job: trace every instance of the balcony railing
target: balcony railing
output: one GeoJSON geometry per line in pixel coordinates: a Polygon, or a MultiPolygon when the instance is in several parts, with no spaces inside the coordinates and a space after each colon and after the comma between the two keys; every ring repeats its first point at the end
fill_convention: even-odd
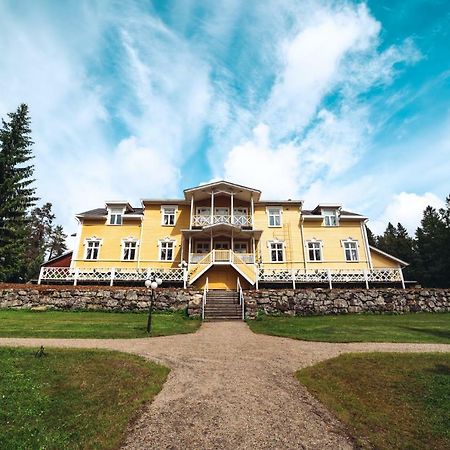
{"type": "Polygon", "coordinates": [[[248,264],[254,264],[255,260],[254,254],[250,253],[244,253],[232,252],[229,250],[213,250],[213,252],[207,253],[191,253],[190,258],[190,262],[194,264],[201,262],[206,263],[205,258],[209,255],[209,258],[206,258],[207,263],[214,262],[233,262],[233,254],[240,258],[244,262],[248,264]]]}
{"type": "Polygon", "coordinates": [[[241,227],[252,227],[252,219],[250,215],[235,214],[234,216],[228,215],[194,215],[192,218],[192,227],[203,227],[213,225],[222,224],[226,224],[233,225],[241,227]]]}
{"type": "Polygon", "coordinates": [[[112,285],[117,281],[127,282],[144,281],[148,279],[159,278],[168,282],[185,282],[187,275],[187,271],[180,268],[169,268],[165,269],[157,268],[138,269],[128,268],[79,268],[57,267],[42,267],[40,273],[38,283],[45,281],[51,281],[72,282],[76,285],[79,282],[108,282],[112,285]]]}

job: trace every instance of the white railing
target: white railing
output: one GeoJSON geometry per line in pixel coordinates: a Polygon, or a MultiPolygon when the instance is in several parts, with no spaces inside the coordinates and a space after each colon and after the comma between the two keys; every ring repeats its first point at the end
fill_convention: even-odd
{"type": "Polygon", "coordinates": [[[241,314],[242,320],[245,320],[245,302],[243,292],[240,281],[239,276],[237,279],[237,290],[239,298],[239,303],[241,307],[241,314]]]}
{"type": "Polygon", "coordinates": [[[288,283],[292,283],[295,289],[297,283],[327,283],[331,289],[333,283],[365,283],[367,288],[369,282],[376,283],[391,283],[400,282],[404,288],[404,282],[401,269],[393,268],[382,268],[369,270],[365,269],[330,269],[326,268],[320,269],[283,269],[259,267],[258,274],[258,282],[288,283]]]}
{"type": "Polygon", "coordinates": [[[205,286],[203,291],[202,302],[202,320],[204,320],[205,316],[205,308],[207,300],[208,286],[208,278],[207,276],[205,286]]]}
{"type": "Polygon", "coordinates": [[[154,278],[159,278],[167,282],[184,282],[186,276],[184,268],[148,268],[144,269],[126,268],[82,268],[52,267],[42,267],[40,273],[38,282],[40,285],[42,281],[56,281],[71,282],[75,285],[80,281],[103,282],[109,282],[111,286],[117,281],[127,282],[128,281],[143,281],[154,278]]]}
{"type": "Polygon", "coordinates": [[[192,227],[202,227],[211,225],[222,224],[230,224],[242,227],[252,227],[252,219],[250,215],[235,214],[234,216],[228,215],[192,215],[192,227]]]}

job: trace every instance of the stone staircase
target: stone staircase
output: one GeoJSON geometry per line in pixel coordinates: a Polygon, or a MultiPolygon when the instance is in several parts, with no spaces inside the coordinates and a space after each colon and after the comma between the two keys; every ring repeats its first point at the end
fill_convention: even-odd
{"type": "Polygon", "coordinates": [[[220,290],[211,290],[207,292],[205,311],[205,320],[208,321],[237,320],[242,320],[242,314],[241,305],[239,305],[239,301],[238,292],[234,291],[220,290]]]}

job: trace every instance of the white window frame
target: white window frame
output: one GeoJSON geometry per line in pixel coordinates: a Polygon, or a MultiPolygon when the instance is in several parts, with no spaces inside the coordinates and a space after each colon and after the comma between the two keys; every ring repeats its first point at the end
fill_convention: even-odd
{"type": "Polygon", "coordinates": [[[338,212],[337,210],[329,209],[322,209],[322,215],[324,216],[323,225],[327,227],[335,227],[339,226],[339,221],[338,212]],[[328,219],[332,218],[332,220],[328,219]],[[335,223],[330,223],[333,222],[335,223]]]}
{"type": "Polygon", "coordinates": [[[137,259],[139,242],[137,239],[133,238],[127,238],[129,239],[124,239],[122,240],[121,259],[123,261],[136,261],[137,259]],[[125,258],[125,253],[129,244],[135,244],[134,247],[134,258],[125,258]]]}
{"type": "MultiPolygon", "coordinates": [[[[344,260],[347,262],[359,262],[359,245],[358,241],[350,238],[349,239],[343,240],[341,242],[343,247],[344,255],[344,260]],[[347,250],[346,245],[348,244],[354,244],[355,246],[356,255],[356,259],[347,259],[347,250]]],[[[352,255],[352,251],[350,248],[350,255],[352,255]]]]}
{"type": "Polygon", "coordinates": [[[171,227],[175,226],[177,218],[178,206],[176,205],[162,205],[161,208],[161,225],[164,226],[171,227]],[[165,223],[165,220],[166,216],[171,217],[173,216],[173,223],[165,223]],[[165,210],[173,210],[173,212],[169,213],[165,210]]]}
{"type": "Polygon", "coordinates": [[[277,228],[282,227],[282,223],[283,223],[282,219],[283,209],[281,206],[266,206],[266,211],[268,219],[268,227],[271,228],[277,228]],[[274,223],[276,222],[276,217],[279,217],[279,225],[275,224],[271,224],[271,218],[274,218],[274,223]],[[278,214],[275,214],[270,211],[276,211],[274,210],[278,210],[278,214]]]}
{"type": "Polygon", "coordinates": [[[161,239],[163,240],[159,240],[159,245],[158,243],[159,249],[159,261],[166,262],[173,262],[175,258],[175,252],[176,242],[175,240],[167,239],[161,239]],[[169,249],[166,244],[172,244],[172,249],[171,247],[172,253],[172,257],[171,259],[165,258],[163,260],[163,250],[169,250],[169,249]]]}
{"type": "Polygon", "coordinates": [[[119,226],[123,224],[123,220],[124,212],[125,212],[124,208],[109,208],[108,211],[108,225],[117,226],[119,226]]]}
{"type": "Polygon", "coordinates": [[[283,241],[268,241],[269,254],[271,263],[285,263],[285,246],[283,241]],[[276,260],[273,259],[273,255],[272,251],[274,251],[275,250],[271,247],[274,245],[281,246],[282,255],[282,259],[278,261],[278,252],[281,248],[276,248],[275,251],[277,252],[277,256],[276,260]]]}
{"type": "Polygon", "coordinates": [[[90,261],[94,261],[99,259],[101,246],[102,244],[102,239],[96,238],[97,237],[94,237],[90,238],[86,238],[84,242],[85,249],[84,254],[84,260],[90,261]],[[88,258],[88,253],[91,248],[94,249],[94,248],[98,251],[97,252],[96,258],[91,258],[93,257],[88,258]],[[94,243],[99,244],[94,247],[89,247],[91,243],[94,243]]]}
{"type": "Polygon", "coordinates": [[[306,251],[308,259],[308,262],[323,262],[323,246],[322,241],[314,240],[309,240],[307,241],[306,242],[306,251]],[[310,250],[312,250],[315,256],[315,251],[317,250],[317,246],[318,246],[319,254],[319,259],[311,259],[310,254],[310,250]],[[311,243],[312,245],[313,243],[316,248],[310,249],[310,247],[311,243]]]}
{"type": "Polygon", "coordinates": [[[234,241],[234,246],[233,250],[234,252],[240,254],[238,253],[242,253],[246,254],[249,253],[248,248],[248,242],[246,241],[234,241]],[[245,251],[236,251],[236,246],[243,246],[241,245],[245,245],[245,251]]]}

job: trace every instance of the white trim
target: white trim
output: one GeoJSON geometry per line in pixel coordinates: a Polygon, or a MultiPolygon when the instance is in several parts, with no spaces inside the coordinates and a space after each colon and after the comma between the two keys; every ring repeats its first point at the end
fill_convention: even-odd
{"type": "Polygon", "coordinates": [[[319,263],[325,262],[324,261],[323,252],[323,242],[314,238],[310,239],[305,241],[305,248],[308,262],[319,263]],[[319,260],[310,259],[309,249],[309,245],[310,243],[319,244],[319,248],[320,258],[319,260]]]}
{"type": "Polygon", "coordinates": [[[167,238],[159,239],[158,242],[158,253],[159,261],[164,262],[173,262],[175,259],[175,253],[176,241],[177,240],[166,237],[167,238]],[[161,244],[163,243],[172,243],[172,259],[162,259],[162,248],[161,244]]]}
{"type": "Polygon", "coordinates": [[[341,244],[343,248],[344,257],[344,261],[349,263],[362,262],[360,261],[359,248],[359,241],[350,237],[349,238],[341,240],[341,244]],[[356,255],[357,259],[355,260],[352,259],[348,260],[346,256],[346,251],[345,244],[348,243],[355,243],[356,245],[356,255]]]}
{"type": "MultiPolygon", "coordinates": [[[[75,243],[73,254],[70,266],[70,268],[74,268],[75,267],[75,263],[79,255],[81,243],[81,237],[82,233],[83,223],[82,219],[78,218],[77,217],[78,224],[75,243]]],[[[84,248],[83,251],[84,253],[84,248]]]]}
{"type": "Polygon", "coordinates": [[[281,228],[283,225],[283,208],[282,206],[278,206],[272,205],[270,206],[266,206],[267,222],[269,228],[281,228]],[[269,211],[270,210],[279,210],[280,224],[278,225],[270,225],[270,219],[271,215],[269,211]]]}
{"type": "Polygon", "coordinates": [[[339,211],[338,209],[326,208],[321,208],[321,215],[323,218],[323,226],[326,227],[331,227],[331,228],[340,226],[339,225],[339,211]],[[327,217],[333,217],[335,221],[335,224],[327,224],[326,221],[327,217]]]}
{"type": "Polygon", "coordinates": [[[138,261],[138,255],[140,244],[139,240],[133,237],[127,237],[129,238],[124,238],[122,239],[121,248],[121,261],[138,261]],[[127,244],[128,243],[135,243],[135,257],[132,259],[126,259],[124,258],[125,248],[125,244],[127,244]]]}
{"type": "MultiPolygon", "coordinates": [[[[277,264],[282,263],[286,263],[285,246],[285,242],[281,240],[269,240],[267,242],[269,253],[269,259],[270,263],[274,263],[277,264]],[[272,258],[272,244],[281,244],[282,246],[282,259],[281,261],[275,260],[275,262],[272,258]]],[[[278,251],[278,250],[279,249],[275,250],[278,251]]]]}
{"type": "Polygon", "coordinates": [[[161,215],[161,225],[165,227],[173,227],[175,226],[177,221],[178,205],[161,205],[160,209],[161,215]],[[173,209],[174,211],[174,223],[172,224],[165,224],[164,221],[164,216],[166,215],[165,210],[167,209],[173,209]]]}
{"type": "Polygon", "coordinates": [[[367,230],[366,224],[367,220],[365,221],[360,223],[360,225],[363,237],[364,243],[365,253],[366,251],[366,256],[368,264],[368,268],[371,270],[373,269],[373,265],[371,256],[371,252],[370,252],[368,239],[367,230]]]}
{"type": "Polygon", "coordinates": [[[84,240],[84,258],[82,258],[86,261],[94,261],[98,260],[100,256],[100,252],[103,241],[101,238],[98,238],[95,236],[91,237],[84,240]],[[87,258],[87,253],[89,246],[90,241],[91,242],[98,242],[99,244],[97,248],[98,249],[97,254],[97,258],[87,258]]]}
{"type": "Polygon", "coordinates": [[[381,250],[369,245],[369,249],[379,253],[386,257],[395,261],[399,263],[404,265],[405,267],[410,265],[408,263],[385,252],[381,250]]]}

